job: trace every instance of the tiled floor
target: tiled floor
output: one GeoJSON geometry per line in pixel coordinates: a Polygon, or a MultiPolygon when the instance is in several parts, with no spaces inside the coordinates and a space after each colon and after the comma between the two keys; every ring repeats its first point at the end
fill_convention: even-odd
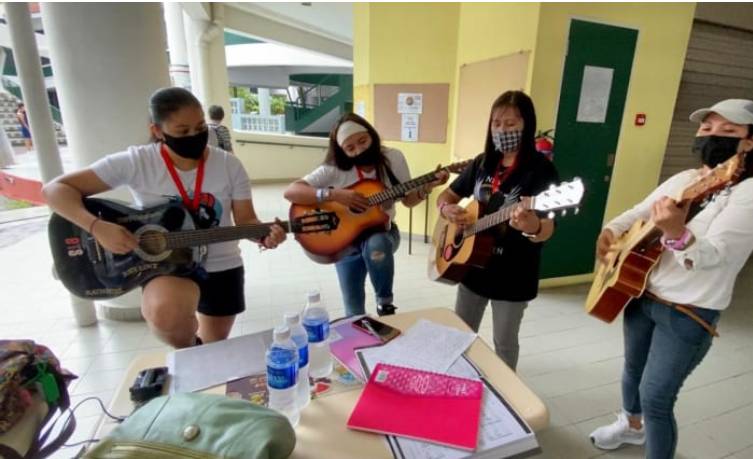
{"type": "MultiPolygon", "coordinates": [[[[547,404],[551,414],[551,427],[537,435],[547,458],[643,457],[641,448],[633,447],[606,454],[592,447],[586,436],[595,426],[612,421],[620,406],[619,385],[622,349],[620,323],[607,325],[585,315],[582,308],[587,286],[543,290],[526,312],[521,332],[520,375],[547,404]]],[[[51,347],[69,369],[81,376],[71,387],[75,402],[93,394],[108,402],[130,360],[140,352],[162,347],[142,323],[100,321],[95,327],[78,328],[73,321],[65,289],[50,276],[51,261],[42,225],[30,223],[26,231],[0,224],[0,241],[13,233],[14,244],[0,247],[0,277],[3,281],[0,338],[32,338],[51,347]]],[[[753,309],[749,306],[753,288],[753,267],[748,267],[741,275],[733,306],[722,316],[720,335],[703,363],[688,380],[677,404],[680,439],[678,458],[753,458],[753,326],[753,309]]],[[[250,243],[242,242],[247,278],[248,310],[239,317],[232,334],[245,334],[272,326],[286,309],[302,307],[306,290],[319,288],[333,316],[341,315],[343,311],[333,266],[311,263],[293,240],[275,250],[261,253],[250,243]]],[[[409,257],[405,240],[397,254],[396,301],[401,311],[430,307],[452,307],[454,288],[428,281],[425,274],[426,245],[414,243],[414,254],[409,257]]],[[[253,199],[263,220],[287,215],[287,206],[281,198],[281,186],[256,186],[253,199]]],[[[78,410],[79,426],[75,440],[88,439],[100,412],[95,402],[78,410]]],[[[489,313],[482,324],[481,335],[490,343],[491,322],[489,313]]],[[[73,448],[55,457],[72,457],[73,448]]]]}

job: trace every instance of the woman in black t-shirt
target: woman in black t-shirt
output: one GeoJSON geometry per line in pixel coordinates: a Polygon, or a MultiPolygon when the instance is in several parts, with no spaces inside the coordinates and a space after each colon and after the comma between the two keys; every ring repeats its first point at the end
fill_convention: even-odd
{"type": "MultiPolygon", "coordinates": [[[[471,222],[471,216],[458,203],[462,198],[472,196],[482,204],[483,213],[488,214],[525,196],[534,196],[558,181],[558,175],[552,163],[535,150],[536,115],[531,98],[521,91],[508,91],[498,97],[492,106],[487,131],[485,149],[474,161],[438,198],[437,204],[442,217],[461,226],[471,222]]],[[[491,228],[495,243],[490,261],[485,268],[471,268],[458,287],[455,311],[473,330],[477,332],[487,304],[491,299],[495,351],[512,369],[516,368],[519,353],[518,334],[524,311],[529,301],[536,297],[538,288],[539,263],[542,243],[552,237],[554,226],[552,219],[542,218],[533,211],[518,208],[508,223],[491,228]]]]}

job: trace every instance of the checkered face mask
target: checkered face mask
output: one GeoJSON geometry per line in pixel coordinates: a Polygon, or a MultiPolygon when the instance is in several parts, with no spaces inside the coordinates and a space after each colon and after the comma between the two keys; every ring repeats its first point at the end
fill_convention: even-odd
{"type": "Polygon", "coordinates": [[[492,131],[492,139],[496,150],[500,152],[509,152],[518,150],[520,146],[522,138],[522,130],[517,130],[513,131],[492,131]]]}

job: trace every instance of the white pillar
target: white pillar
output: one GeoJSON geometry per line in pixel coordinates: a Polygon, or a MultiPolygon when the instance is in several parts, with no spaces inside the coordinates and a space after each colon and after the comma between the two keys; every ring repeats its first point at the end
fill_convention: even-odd
{"type": "Polygon", "coordinates": [[[258,100],[259,108],[259,114],[262,116],[271,116],[271,101],[270,90],[267,88],[258,88],[257,91],[258,100]]]}
{"type": "MultiPolygon", "coordinates": [[[[69,145],[77,168],[85,167],[108,154],[124,150],[127,146],[146,142],[148,138],[148,98],[156,90],[170,85],[163,18],[160,3],[46,3],[42,4],[42,17],[69,145]]],[[[108,317],[139,318],[140,291],[135,291],[106,303],[104,310],[108,317]]],[[[84,307],[74,302],[74,309],[84,307]]]]}
{"type": "Polygon", "coordinates": [[[29,120],[29,124],[43,182],[47,182],[63,173],[62,164],[57,144],[56,134],[49,106],[40,57],[29,11],[29,4],[25,2],[15,3],[6,2],[5,7],[7,20],[22,92],[29,120]]]}
{"type": "Polygon", "coordinates": [[[163,4],[168,46],[170,61],[170,76],[173,85],[191,89],[191,81],[184,23],[183,16],[183,9],[179,2],[164,2],[163,4]]]}
{"type": "MultiPolygon", "coordinates": [[[[218,69],[213,69],[213,62],[218,60],[213,58],[211,49],[225,42],[222,40],[224,7],[220,4],[214,3],[210,5],[212,20],[190,16],[188,13],[184,13],[185,36],[188,49],[188,56],[192,86],[192,91],[201,102],[205,108],[216,103],[228,108],[227,84],[224,90],[223,101],[216,101],[212,88],[212,83],[217,79],[212,77],[216,70],[220,70],[226,75],[226,68],[218,69]]],[[[222,60],[224,63],[224,49],[221,45],[223,55],[222,60]]]]}

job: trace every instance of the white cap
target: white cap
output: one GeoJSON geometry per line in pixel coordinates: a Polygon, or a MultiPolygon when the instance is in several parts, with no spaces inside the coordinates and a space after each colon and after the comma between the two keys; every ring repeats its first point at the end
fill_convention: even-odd
{"type": "Polygon", "coordinates": [[[300,314],[297,312],[286,312],[284,315],[284,319],[285,323],[292,326],[297,325],[300,321],[300,314]]]}
{"type": "Polygon", "coordinates": [[[276,341],[284,341],[290,338],[291,334],[290,329],[287,325],[279,325],[274,328],[273,335],[273,339],[276,341]]]}
{"type": "Polygon", "coordinates": [[[369,132],[363,125],[349,120],[342,123],[338,128],[336,136],[337,144],[341,147],[345,140],[351,136],[358,133],[363,132],[369,132]]]}
{"type": "Polygon", "coordinates": [[[709,113],[716,113],[728,120],[737,124],[749,125],[753,124],[753,101],[744,99],[728,99],[716,103],[712,107],[700,109],[693,112],[690,116],[690,120],[696,122],[702,122],[709,113]]]}
{"type": "Polygon", "coordinates": [[[320,302],[321,299],[319,291],[315,290],[314,290],[307,292],[307,300],[310,302],[320,302]]]}

